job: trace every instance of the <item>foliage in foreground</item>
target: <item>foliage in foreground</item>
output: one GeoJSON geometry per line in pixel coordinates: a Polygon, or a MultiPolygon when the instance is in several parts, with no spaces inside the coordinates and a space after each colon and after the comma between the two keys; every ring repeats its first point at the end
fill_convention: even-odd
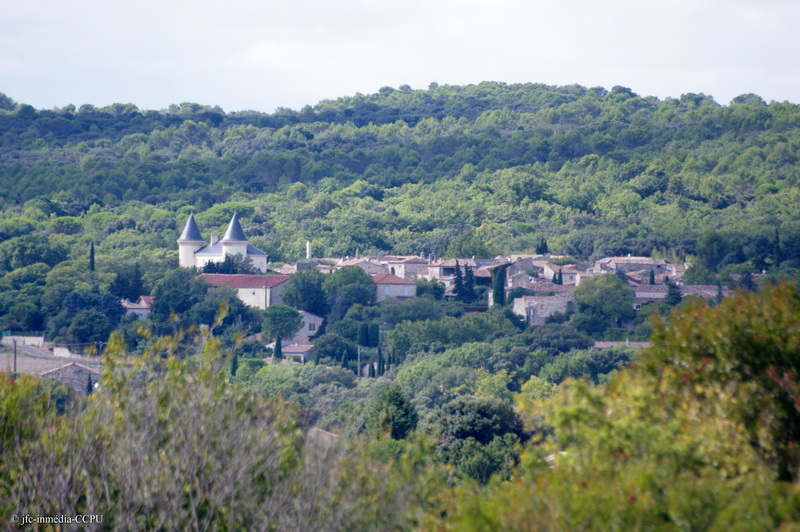
{"type": "Polygon", "coordinates": [[[264,400],[225,380],[219,344],[207,334],[197,338],[197,351],[202,352],[200,366],[191,372],[189,364],[167,355],[176,348],[175,338],[163,339],[133,367],[122,367],[117,356],[123,348],[117,343],[110,348],[101,393],[95,393],[64,415],[58,415],[47,394],[38,393],[36,380],[25,376],[0,382],[0,461],[0,511],[5,515],[54,515],[103,514],[102,529],[210,530],[217,529],[281,530],[392,530],[409,528],[415,522],[409,510],[425,506],[411,502],[427,475],[415,465],[422,457],[411,444],[384,457],[377,445],[357,451],[323,436],[304,435],[298,425],[296,407],[279,400],[264,400]]]}

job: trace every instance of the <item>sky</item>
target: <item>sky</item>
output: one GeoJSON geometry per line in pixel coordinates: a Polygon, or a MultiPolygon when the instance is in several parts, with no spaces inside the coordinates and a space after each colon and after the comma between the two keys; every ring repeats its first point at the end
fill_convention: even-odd
{"type": "Polygon", "coordinates": [[[144,110],[159,110],[185,101],[219,106],[227,112],[253,110],[271,113],[280,107],[297,109],[328,99],[376,92],[383,86],[427,89],[430,83],[464,85],[487,81],[611,87],[622,84],[641,96],[676,97],[686,93],[704,93],[726,106],[736,95],[754,93],[766,100],[800,103],[800,2],[789,0],[413,0],[400,1],[366,0],[192,0],[10,0],[0,15],[0,93],[40,109],[89,104],[101,107],[115,103],[132,103],[144,110]]]}

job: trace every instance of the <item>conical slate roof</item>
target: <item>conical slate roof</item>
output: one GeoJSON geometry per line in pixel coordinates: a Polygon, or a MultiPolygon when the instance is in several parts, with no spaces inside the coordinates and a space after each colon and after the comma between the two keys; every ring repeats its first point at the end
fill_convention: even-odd
{"type": "Polygon", "coordinates": [[[204,240],[202,236],[198,226],[192,213],[189,218],[181,235],[177,242],[187,241],[196,242],[203,242],[204,240]]]}
{"type": "Polygon", "coordinates": [[[221,242],[247,242],[248,240],[244,233],[238,218],[238,213],[234,213],[226,232],[221,242]]]}

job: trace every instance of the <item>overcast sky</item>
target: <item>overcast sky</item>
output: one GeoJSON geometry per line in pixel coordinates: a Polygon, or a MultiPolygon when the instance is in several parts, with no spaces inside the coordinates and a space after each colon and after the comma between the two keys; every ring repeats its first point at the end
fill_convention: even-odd
{"type": "Polygon", "coordinates": [[[642,96],[677,97],[687,92],[706,93],[723,105],[739,94],[755,93],[767,100],[800,102],[800,2],[789,0],[399,0],[280,0],[8,0],[0,17],[0,92],[40,109],[87,104],[133,103],[142,109],[163,109],[173,103],[190,102],[220,106],[227,112],[253,109],[270,113],[280,106],[297,109],[327,99],[373,92],[384,86],[424,89],[432,82],[461,85],[492,81],[613,87],[622,84],[642,96]]]}

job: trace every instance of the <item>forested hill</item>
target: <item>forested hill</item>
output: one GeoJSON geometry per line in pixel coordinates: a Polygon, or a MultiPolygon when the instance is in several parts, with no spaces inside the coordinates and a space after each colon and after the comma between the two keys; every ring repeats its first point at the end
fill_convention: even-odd
{"type": "Polygon", "coordinates": [[[94,232],[105,242],[110,230],[86,223],[89,212],[105,211],[106,218],[128,232],[127,243],[137,243],[147,232],[172,231],[189,210],[200,211],[200,221],[219,227],[233,209],[242,212],[247,231],[278,260],[298,259],[308,238],[322,254],[351,254],[360,251],[445,252],[456,235],[484,244],[476,254],[530,250],[542,236],[556,249],[583,258],[622,253],[671,253],[681,258],[707,249],[707,267],[716,271],[735,263],[762,270],[796,258],[800,236],[797,158],[800,146],[800,107],[789,103],[766,103],[756,95],[742,95],[725,107],[702,93],[671,99],[644,98],[621,86],[612,89],[522,84],[483,83],[475,86],[436,86],[423,90],[382,88],[377,94],[326,100],[297,112],[283,108],[270,115],[251,111],[226,113],[220,108],[186,103],[161,111],[147,111],[128,105],[37,110],[0,94],[0,196],[7,207],[0,229],[0,238],[14,238],[33,230],[68,236],[94,232]],[[141,202],[156,207],[141,215],[141,202]],[[59,218],[69,229],[52,224],[59,218]]]}

